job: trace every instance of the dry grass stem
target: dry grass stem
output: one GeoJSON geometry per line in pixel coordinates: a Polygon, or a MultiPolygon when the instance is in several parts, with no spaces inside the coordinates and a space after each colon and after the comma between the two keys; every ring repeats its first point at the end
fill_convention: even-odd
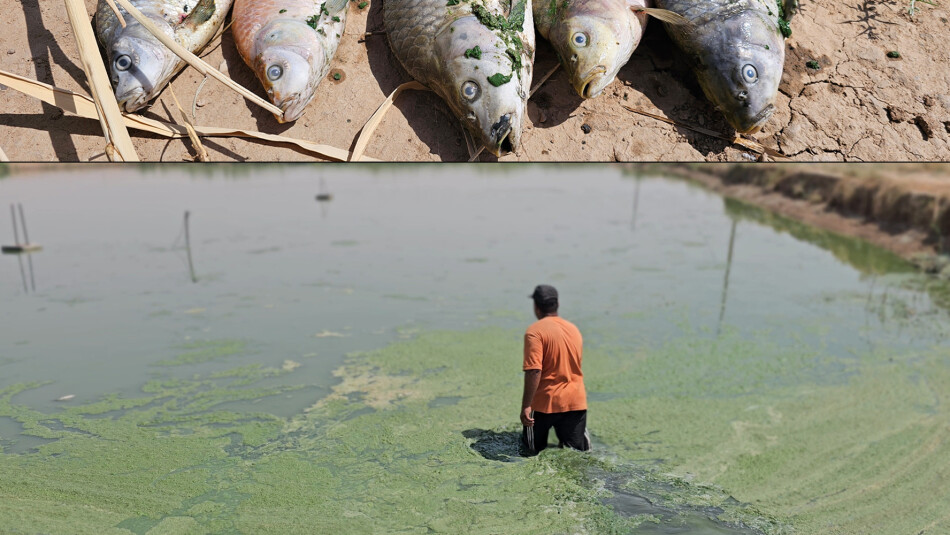
{"type": "Polygon", "coordinates": [[[127,24],[124,17],[114,2],[114,0],[106,0],[106,2],[109,6],[116,16],[122,28],[125,28],[127,24]]]}
{"type": "MultiPolygon", "coordinates": [[[[0,82],[12,89],[28,95],[81,117],[92,119],[98,118],[96,105],[89,97],[0,70],[0,82]]],[[[288,137],[247,130],[202,126],[194,126],[196,132],[199,137],[231,137],[248,138],[272,143],[296,146],[303,151],[327,160],[346,161],[350,159],[350,152],[339,148],[288,137]]],[[[188,135],[187,129],[182,126],[152,119],[136,114],[126,114],[121,116],[127,127],[171,138],[182,138],[188,135]]],[[[359,161],[378,161],[364,155],[359,161]]]]}
{"type": "Polygon", "coordinates": [[[282,110],[237,83],[180,45],[172,38],[168,36],[154,25],[151,21],[127,0],[114,0],[163,44],[187,63],[203,74],[214,77],[228,87],[242,95],[246,99],[269,111],[279,117],[283,116],[282,110]]]}
{"type": "Polygon", "coordinates": [[[375,130],[381,122],[387,111],[391,108],[396,97],[406,90],[419,90],[430,91],[427,87],[417,81],[411,81],[403,84],[396,88],[378,108],[375,113],[371,116],[361,129],[357,138],[352,155],[351,161],[358,160],[361,158],[375,130]]]}
{"type": "Polygon", "coordinates": [[[787,160],[788,158],[778,151],[768,148],[753,140],[744,138],[737,134],[731,138],[718,132],[701,127],[678,122],[665,117],[622,104],[623,109],[645,116],[679,127],[687,129],[726,141],[743,147],[759,154],[765,154],[778,160],[787,160]]]}
{"type": "Polygon", "coordinates": [[[529,97],[533,96],[536,91],[560,68],[560,62],[551,69],[536,83],[535,87],[530,90],[529,97]]]}
{"type": "Polygon", "coordinates": [[[194,147],[199,161],[204,162],[208,162],[209,160],[208,154],[201,142],[190,119],[182,108],[172,87],[169,85],[169,90],[175,103],[188,134],[188,136],[194,147]]]}

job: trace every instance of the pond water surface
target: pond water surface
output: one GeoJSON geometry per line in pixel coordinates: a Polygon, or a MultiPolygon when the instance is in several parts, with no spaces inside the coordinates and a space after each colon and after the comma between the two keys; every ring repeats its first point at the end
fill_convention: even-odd
{"type": "MultiPolygon", "coordinates": [[[[630,174],[620,167],[249,166],[65,168],[36,176],[0,179],[0,200],[23,203],[31,239],[44,249],[27,257],[0,256],[0,522],[18,532],[176,532],[484,532],[781,533],[863,533],[890,503],[889,532],[950,531],[943,494],[925,490],[934,477],[920,474],[947,453],[947,409],[939,400],[947,380],[946,314],[930,297],[930,285],[900,259],[865,244],[804,227],[672,179],[630,174]],[[599,447],[594,455],[554,451],[526,461],[516,457],[521,332],[533,319],[529,294],[537,283],[554,284],[561,293],[561,313],[583,331],[591,429],[599,447]],[[188,211],[191,265],[183,230],[188,211]]],[[[0,218],[0,242],[12,242],[11,222],[0,218]]]]}

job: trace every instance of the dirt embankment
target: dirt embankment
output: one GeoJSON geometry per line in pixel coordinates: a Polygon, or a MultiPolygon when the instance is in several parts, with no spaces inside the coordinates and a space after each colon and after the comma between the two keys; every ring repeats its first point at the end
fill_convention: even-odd
{"type": "Polygon", "coordinates": [[[838,165],[760,165],[697,166],[684,164],[667,170],[697,182],[725,196],[754,204],[788,217],[838,233],[857,237],[887,249],[913,262],[927,271],[944,271],[950,276],[948,256],[950,252],[950,169],[929,165],[842,166],[838,165]]]}
{"type": "MultiPolygon", "coordinates": [[[[909,0],[807,0],[793,20],[775,114],[756,138],[760,143],[801,161],[830,160],[864,161],[950,160],[950,49],[946,42],[950,4],[942,0],[934,6],[917,1],[918,14],[908,15],[909,0]]],[[[563,71],[557,72],[528,102],[528,118],[520,151],[500,158],[504,161],[748,161],[757,155],[720,139],[625,110],[623,104],[685,124],[732,135],[723,117],[708,101],[660,24],[651,22],[634,56],[600,98],[584,100],[576,95],[563,71]]],[[[347,26],[329,76],[321,85],[303,117],[291,124],[280,124],[270,115],[214,80],[202,84],[203,76],[189,67],[170,83],[195,124],[262,131],[350,149],[361,127],[391,90],[409,79],[397,65],[384,35],[365,37],[365,32],[382,29],[383,0],[349,2],[347,26]]],[[[0,69],[87,95],[88,86],[62,2],[39,0],[0,0],[0,9],[7,15],[0,23],[0,69]]],[[[0,146],[13,161],[105,161],[103,134],[97,122],[77,117],[25,95],[0,87],[0,146]]],[[[459,122],[435,93],[411,91],[401,96],[379,127],[366,155],[389,161],[468,160],[459,122]]],[[[313,156],[288,147],[231,138],[205,140],[212,161],[314,160],[313,156]]],[[[264,94],[256,78],[239,57],[229,30],[207,48],[203,59],[260,95],[264,94]]],[[[196,153],[187,140],[170,141],[151,134],[132,132],[139,158],[150,161],[194,160],[196,153]]],[[[181,121],[167,89],[143,114],[156,120],[181,121]]],[[[550,46],[539,38],[534,71],[540,76],[558,62],[550,46]]],[[[93,13],[98,0],[85,0],[88,12],[93,13]]]]}

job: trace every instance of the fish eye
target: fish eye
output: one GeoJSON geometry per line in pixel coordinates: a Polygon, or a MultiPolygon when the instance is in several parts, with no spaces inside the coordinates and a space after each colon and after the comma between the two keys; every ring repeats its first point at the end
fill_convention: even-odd
{"type": "Polygon", "coordinates": [[[756,69],[752,64],[747,64],[742,67],[741,71],[742,79],[747,83],[755,83],[758,79],[758,74],[756,69]]]}
{"type": "Polygon", "coordinates": [[[461,89],[462,96],[467,100],[474,101],[478,96],[480,90],[478,84],[472,81],[467,81],[462,84],[461,89]]]}
{"type": "Polygon", "coordinates": [[[577,47],[587,47],[589,38],[584,32],[578,32],[573,35],[572,40],[573,45],[577,47]]]}
{"type": "Polygon", "coordinates": [[[131,66],[132,62],[131,58],[127,55],[122,55],[115,58],[114,65],[117,71],[124,71],[128,70],[131,66]]]}
{"type": "Polygon", "coordinates": [[[275,64],[268,67],[266,73],[269,80],[274,81],[278,80],[283,75],[283,68],[279,65],[275,64]]]}

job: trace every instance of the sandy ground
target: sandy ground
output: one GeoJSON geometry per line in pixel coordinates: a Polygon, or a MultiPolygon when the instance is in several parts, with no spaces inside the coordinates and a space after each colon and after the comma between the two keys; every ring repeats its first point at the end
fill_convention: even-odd
{"type": "MultiPolygon", "coordinates": [[[[908,0],[803,0],[803,11],[792,20],[793,35],[787,42],[787,59],[775,115],[755,139],[795,160],[893,160],[950,160],[950,49],[946,46],[949,11],[946,0],[933,7],[919,2],[916,16],[907,15],[908,0]],[[818,71],[805,67],[810,59],[821,63],[818,71]],[[901,57],[893,60],[885,54],[897,50],[901,57]]],[[[556,73],[528,102],[529,119],[519,152],[502,157],[501,161],[745,161],[756,156],[727,142],[624,110],[620,103],[731,135],[727,123],[707,101],[659,24],[650,25],[638,51],[603,95],[587,102],[576,96],[563,73],[556,73]]],[[[293,124],[280,124],[269,114],[212,79],[206,82],[197,99],[195,124],[259,130],[350,149],[362,125],[391,90],[409,79],[397,65],[383,34],[364,38],[364,31],[382,28],[382,3],[378,0],[362,10],[352,1],[346,30],[331,72],[342,72],[342,80],[325,79],[304,116],[293,124]]],[[[0,69],[75,91],[89,93],[62,3],[56,0],[0,0],[0,9],[9,14],[0,24],[0,69]]],[[[0,146],[13,161],[70,161],[105,160],[100,127],[97,121],[78,118],[5,87],[0,96],[0,146]]],[[[468,160],[459,122],[434,93],[411,91],[402,95],[379,127],[366,155],[395,161],[468,160]]],[[[204,143],[213,161],[312,160],[313,156],[287,147],[233,139],[209,139],[204,143]]],[[[256,78],[238,56],[229,31],[205,53],[204,59],[263,96],[256,78]]],[[[142,160],[181,161],[195,158],[188,140],[170,140],[133,132],[135,145],[142,160]]],[[[203,76],[188,68],[171,82],[184,107],[190,108],[203,76]]],[[[144,114],[169,121],[174,105],[167,90],[144,114]]],[[[556,62],[552,49],[539,39],[535,73],[546,73],[556,62]]],[[[85,0],[91,15],[97,0],[85,0]]],[[[485,162],[496,159],[488,154],[479,157],[485,162]]]]}

